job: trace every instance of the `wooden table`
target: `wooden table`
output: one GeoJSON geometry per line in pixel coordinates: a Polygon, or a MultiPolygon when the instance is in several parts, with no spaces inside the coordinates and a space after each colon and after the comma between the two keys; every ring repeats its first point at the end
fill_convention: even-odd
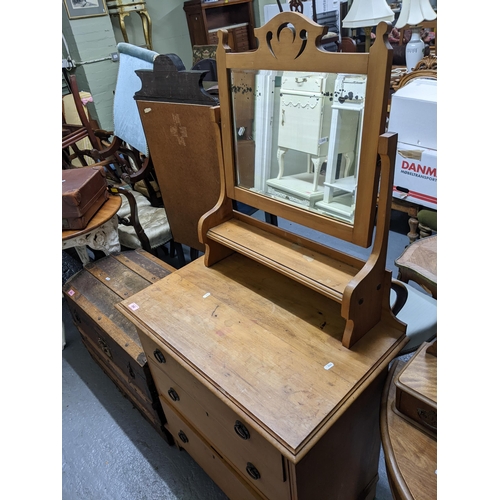
{"type": "Polygon", "coordinates": [[[437,235],[433,235],[414,242],[408,246],[399,258],[394,261],[399,270],[398,279],[408,284],[410,280],[414,281],[431,293],[433,297],[437,299],[437,235]]]}
{"type": "Polygon", "coordinates": [[[385,456],[388,479],[393,497],[397,500],[432,500],[437,498],[437,440],[413,425],[406,419],[395,412],[394,407],[396,387],[394,382],[401,371],[405,367],[405,363],[397,360],[392,367],[387,381],[382,400],[381,415],[381,428],[382,444],[385,456]]]}
{"type": "Polygon", "coordinates": [[[121,248],[118,236],[118,220],[116,215],[121,205],[121,197],[112,195],[102,206],[84,229],[74,230],[62,230],[62,249],[75,248],[83,264],[87,264],[90,260],[86,250],[87,245],[93,249],[103,251],[106,255],[119,252],[121,248]]]}

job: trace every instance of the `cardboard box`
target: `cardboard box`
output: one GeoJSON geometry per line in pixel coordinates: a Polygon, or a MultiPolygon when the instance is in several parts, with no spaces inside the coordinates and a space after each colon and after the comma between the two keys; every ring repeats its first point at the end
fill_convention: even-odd
{"type": "Polygon", "coordinates": [[[412,81],[394,93],[391,99],[391,106],[389,120],[388,131],[398,133],[398,141],[418,147],[437,150],[437,81],[429,79],[417,79],[412,81]]]}
{"type": "Polygon", "coordinates": [[[415,203],[433,209],[437,209],[437,151],[433,149],[419,148],[413,145],[398,142],[397,152],[395,166],[393,197],[415,203]]]}

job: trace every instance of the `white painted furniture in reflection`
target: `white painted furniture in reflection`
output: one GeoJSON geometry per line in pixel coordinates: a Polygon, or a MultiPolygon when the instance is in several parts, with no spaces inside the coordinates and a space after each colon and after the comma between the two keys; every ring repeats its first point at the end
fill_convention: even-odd
{"type": "Polygon", "coordinates": [[[310,206],[322,196],[322,188],[318,189],[321,166],[327,159],[331,117],[330,99],[333,99],[333,94],[336,74],[320,73],[292,72],[283,72],[280,94],[280,108],[278,117],[278,143],[277,154],[279,170],[277,179],[269,179],[268,186],[288,193],[301,199],[305,199],[311,202],[310,206]],[[306,154],[307,158],[304,172],[296,174],[285,175],[285,155],[290,149],[306,154]]]}
{"type": "Polygon", "coordinates": [[[316,203],[316,208],[335,216],[343,218],[350,222],[353,222],[356,195],[359,155],[361,142],[360,138],[363,121],[364,102],[366,86],[366,76],[339,74],[336,79],[334,97],[332,106],[331,129],[328,156],[330,160],[327,165],[323,187],[323,200],[316,203]]]}

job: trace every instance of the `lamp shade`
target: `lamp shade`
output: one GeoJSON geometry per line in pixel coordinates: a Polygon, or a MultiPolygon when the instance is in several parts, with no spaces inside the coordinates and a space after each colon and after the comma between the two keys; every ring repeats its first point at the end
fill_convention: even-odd
{"type": "Polygon", "coordinates": [[[403,0],[402,5],[401,12],[395,27],[399,29],[407,25],[411,26],[415,26],[424,21],[432,21],[438,16],[431,6],[428,0],[403,0]]]}
{"type": "Polygon", "coordinates": [[[379,22],[384,21],[391,23],[394,19],[394,14],[385,0],[353,0],[353,2],[350,9],[342,22],[342,26],[345,28],[358,28],[374,26],[378,25],[379,22]]]}

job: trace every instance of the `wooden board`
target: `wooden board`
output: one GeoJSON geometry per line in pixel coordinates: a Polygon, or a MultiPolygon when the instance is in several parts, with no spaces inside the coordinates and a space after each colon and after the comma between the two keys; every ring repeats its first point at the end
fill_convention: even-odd
{"type": "Polygon", "coordinates": [[[218,108],[205,105],[183,104],[138,100],[137,104],[155,166],[155,168],[173,236],[175,241],[204,252],[204,245],[199,241],[197,227],[199,218],[215,206],[220,195],[221,186],[219,171],[219,163],[221,155],[221,141],[219,129],[219,117],[218,108]]]}

